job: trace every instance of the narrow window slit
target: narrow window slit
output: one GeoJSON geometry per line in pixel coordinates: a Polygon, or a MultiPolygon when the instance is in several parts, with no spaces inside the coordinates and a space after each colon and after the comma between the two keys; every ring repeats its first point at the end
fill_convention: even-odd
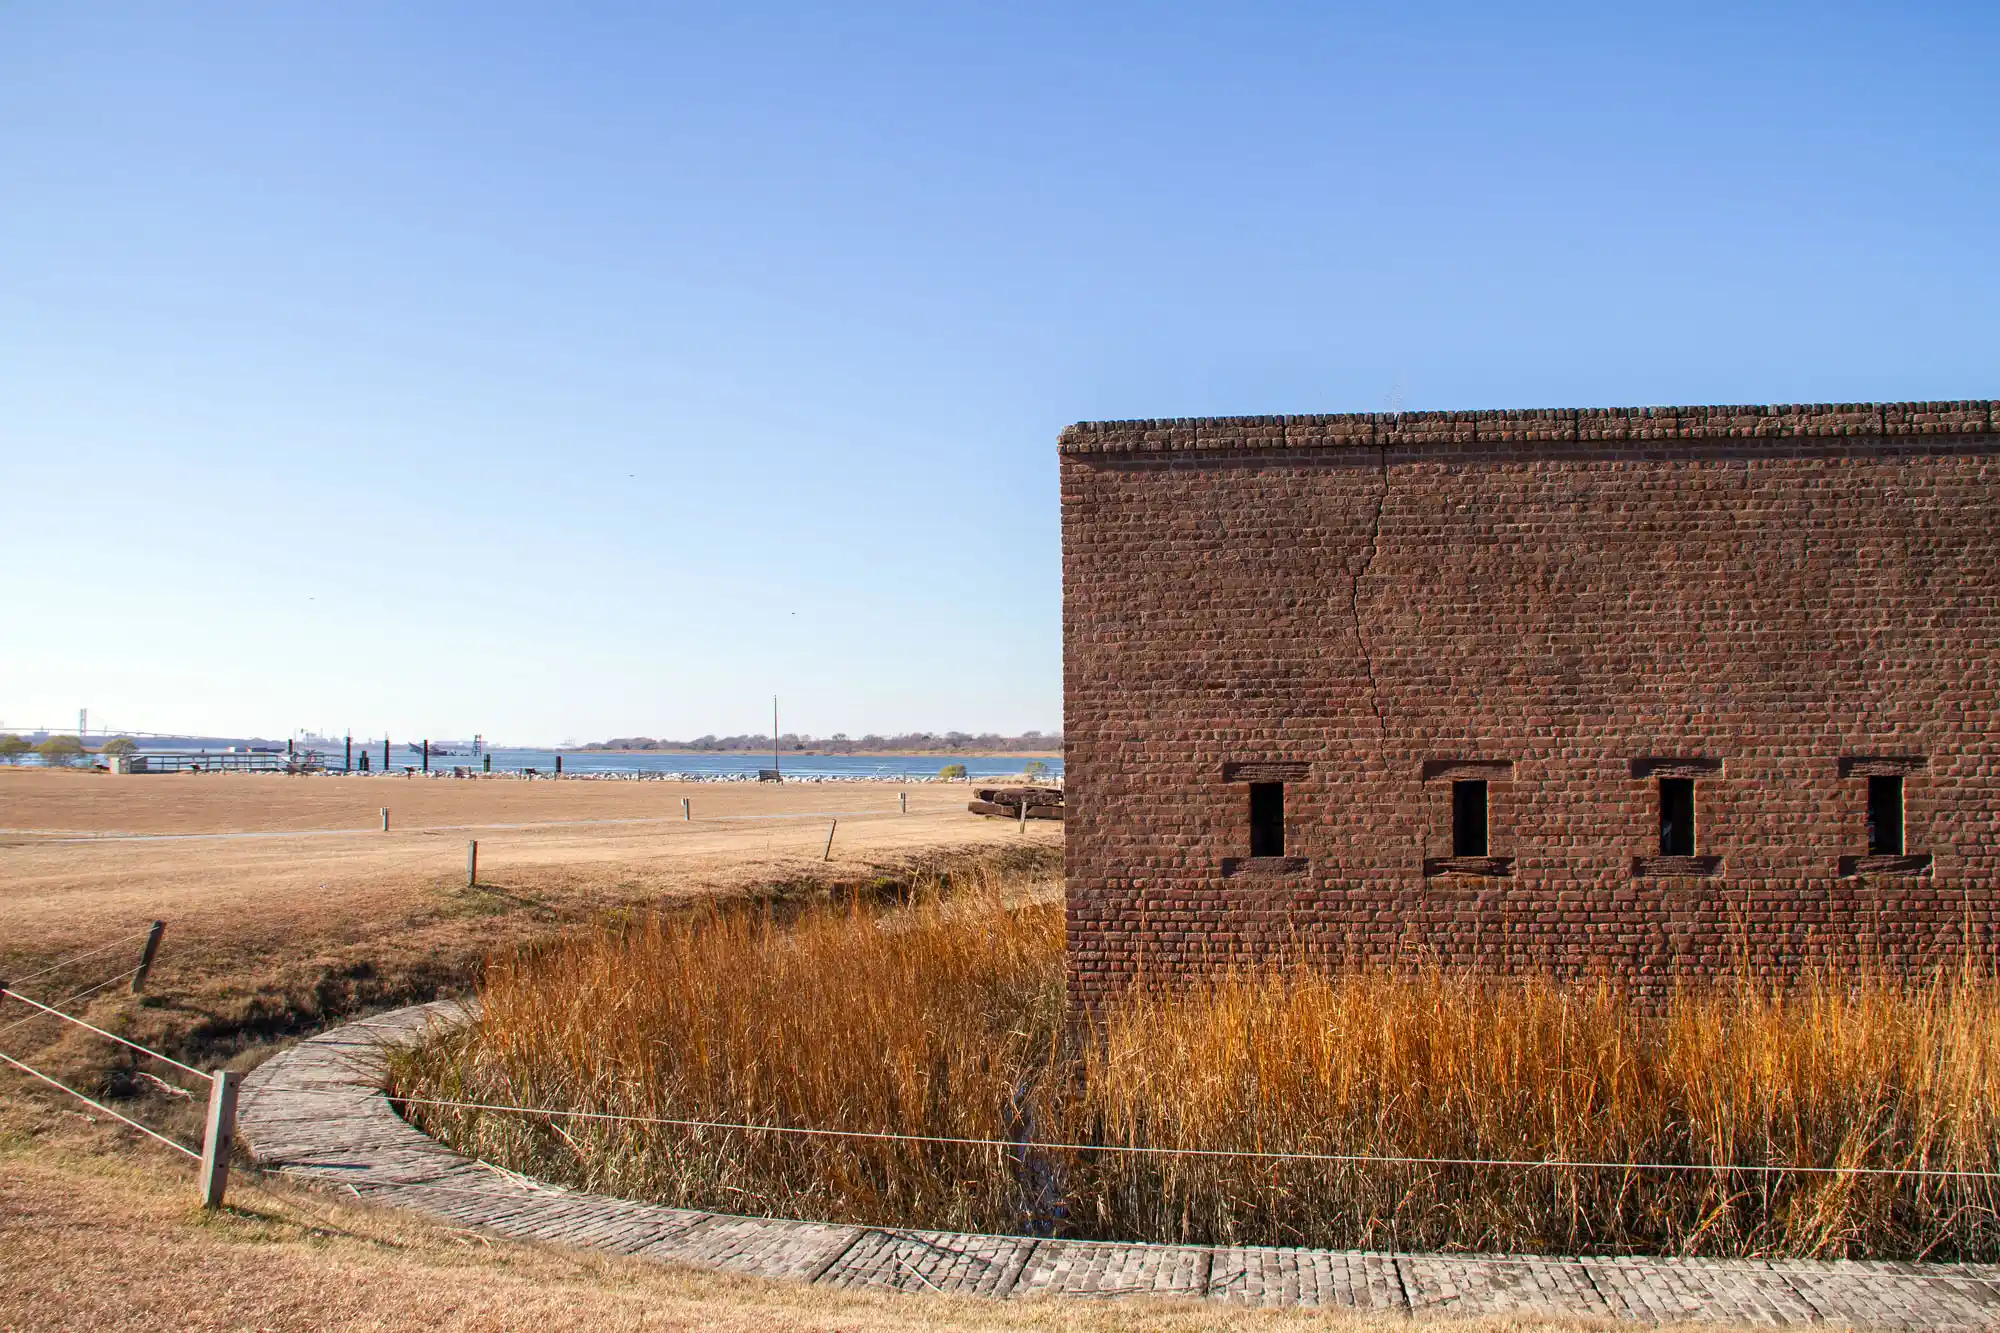
{"type": "Polygon", "coordinates": [[[1696,855],[1694,788],[1694,780],[1690,778],[1661,777],[1659,781],[1660,825],[1660,855],[1670,857],[1690,857],[1696,855]]]}
{"type": "Polygon", "coordinates": [[[1253,858],[1285,856],[1284,807],[1284,784],[1280,782],[1252,782],[1250,786],[1250,854],[1253,858]]]}
{"type": "Polygon", "coordinates": [[[1489,855],[1488,822],[1488,783],[1484,780],[1455,780],[1453,786],[1452,855],[1456,857],[1483,857],[1489,855]]]}
{"type": "Polygon", "coordinates": [[[1900,856],[1905,854],[1903,780],[1901,776],[1876,775],[1868,777],[1868,853],[1877,856],[1900,856]]]}

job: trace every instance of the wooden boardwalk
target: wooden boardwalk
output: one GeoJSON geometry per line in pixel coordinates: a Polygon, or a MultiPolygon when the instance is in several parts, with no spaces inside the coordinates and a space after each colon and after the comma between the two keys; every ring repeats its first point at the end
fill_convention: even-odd
{"type": "Polygon", "coordinates": [[[381,1047],[417,1036],[429,1022],[461,1020],[461,1007],[445,1002],[407,1008],[331,1030],[275,1057],[245,1079],[238,1132],[259,1163],[295,1178],[506,1235],[834,1287],[958,1293],[996,1298],[1157,1296],[1256,1306],[1342,1307],[1387,1313],[1517,1314],[1782,1326],[1816,1324],[1923,1330],[2000,1328],[2000,1265],[1402,1254],[1100,1242],[921,1231],[735,1216],[631,1202],[547,1185],[459,1156],[399,1119],[380,1090],[381,1047]]]}

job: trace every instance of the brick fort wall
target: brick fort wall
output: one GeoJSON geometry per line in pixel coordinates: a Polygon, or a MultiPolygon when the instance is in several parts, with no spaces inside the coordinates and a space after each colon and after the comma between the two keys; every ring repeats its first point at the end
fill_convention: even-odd
{"type": "Polygon", "coordinates": [[[1995,741],[2000,601],[2000,418],[1988,402],[1382,414],[1086,423],[1061,438],[1068,920],[1072,996],[1089,1005],[1129,985],[1299,954],[1332,961],[1435,960],[1503,972],[1612,977],[1646,995],[1731,970],[1869,964],[1921,970],[1992,951],[2000,854],[2000,773],[1995,741]],[[1485,858],[1452,857],[1452,783],[1487,779],[1490,841],[1485,858]],[[1661,777],[1693,778],[1698,843],[1692,856],[1661,856],[1661,777]],[[1903,780],[1904,855],[1869,854],[1869,776],[1903,780]],[[1284,856],[1250,855],[1250,783],[1283,781],[1284,856]]]}

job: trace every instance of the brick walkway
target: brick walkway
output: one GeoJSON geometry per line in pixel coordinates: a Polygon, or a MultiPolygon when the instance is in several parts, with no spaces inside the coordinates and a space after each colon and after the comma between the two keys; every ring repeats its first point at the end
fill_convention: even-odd
{"type": "Polygon", "coordinates": [[[293,1177],[350,1190],[356,1195],[509,1235],[834,1287],[950,1292],[994,1297],[1159,1295],[1255,1306],[1332,1306],[1387,1312],[1544,1315],[1789,1325],[1812,1323],[1907,1329],[2000,1328],[2000,1265],[1453,1256],[1045,1240],[740,1217],[635,1203],[542,1184],[457,1155],[399,1119],[379,1090],[380,1045],[413,1037],[429,1022],[458,1018],[458,1005],[442,1002],[397,1011],[335,1029],[279,1055],[249,1075],[241,1099],[240,1135],[259,1163],[293,1177]]]}

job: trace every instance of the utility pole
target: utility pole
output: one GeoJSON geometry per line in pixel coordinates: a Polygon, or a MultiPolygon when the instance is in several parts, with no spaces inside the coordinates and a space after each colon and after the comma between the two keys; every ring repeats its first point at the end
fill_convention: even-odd
{"type": "Polygon", "coordinates": [[[774,694],[773,701],[773,769],[782,781],[782,773],[779,755],[779,741],[778,696],[774,694]]]}

